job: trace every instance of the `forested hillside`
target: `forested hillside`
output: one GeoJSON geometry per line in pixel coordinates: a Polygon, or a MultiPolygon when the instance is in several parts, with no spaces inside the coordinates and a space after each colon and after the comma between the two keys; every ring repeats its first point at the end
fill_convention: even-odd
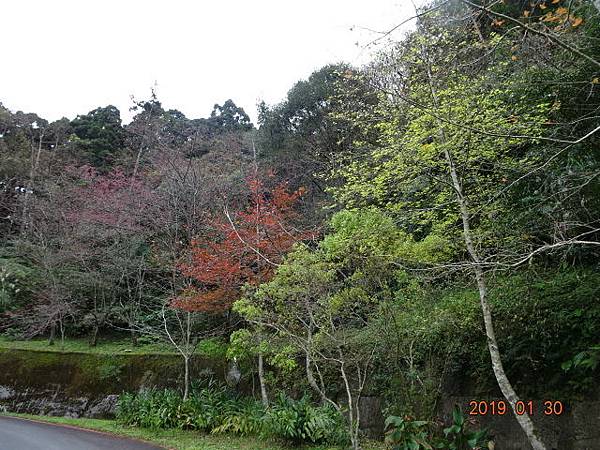
{"type": "MultiPolygon", "coordinates": [[[[449,382],[457,392],[503,397],[512,410],[520,399],[553,398],[567,403],[598,395],[600,348],[600,25],[599,6],[590,0],[435,1],[421,8],[412,28],[400,40],[381,33],[368,48],[378,48],[369,64],[357,68],[343,62],[327,65],[293,86],[278,105],[259,104],[257,125],[231,100],[215,106],[210,118],[190,119],[177,110],[165,110],[153,91],[148,100],[133,103],[134,119],[124,126],[118,109],[108,104],[74,118],[49,122],[33,113],[0,109],[0,331],[13,340],[84,338],[94,347],[100,338],[128,337],[132,344],[162,342],[184,358],[183,401],[191,395],[187,366],[199,341],[210,338],[228,343],[227,357],[247,380],[257,379],[264,409],[281,394],[312,399],[346,415],[345,439],[359,449],[359,400],[366,396],[381,396],[392,429],[407,417],[433,421],[449,382]]],[[[533,449],[549,448],[527,413],[515,415],[533,449]]],[[[413,421],[415,441],[441,432],[413,421]]],[[[400,431],[390,438],[398,448],[432,448],[404,446],[400,431]]]]}

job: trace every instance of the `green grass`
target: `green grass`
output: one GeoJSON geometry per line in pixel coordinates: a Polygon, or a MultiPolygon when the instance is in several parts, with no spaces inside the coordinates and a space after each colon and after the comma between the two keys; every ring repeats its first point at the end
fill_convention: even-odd
{"type": "Polygon", "coordinates": [[[24,341],[18,340],[12,340],[0,335],[0,348],[8,349],[51,352],[81,353],[92,354],[168,354],[173,353],[172,349],[163,344],[145,344],[134,347],[129,341],[99,341],[97,346],[91,347],[86,339],[65,339],[64,346],[61,344],[60,339],[56,340],[53,346],[48,345],[47,339],[36,339],[24,341]]]}
{"type": "MultiPolygon", "coordinates": [[[[175,430],[152,430],[122,426],[111,420],[88,419],[77,419],[58,417],[37,416],[24,414],[8,414],[12,416],[33,419],[53,423],[64,424],[78,427],[106,432],[117,435],[140,439],[157,444],[169,449],[184,450],[286,450],[299,447],[292,447],[270,440],[265,440],[255,437],[241,437],[230,435],[214,435],[191,431],[175,430]]],[[[385,448],[381,443],[369,442],[362,446],[364,450],[381,450],[385,448]]],[[[341,450],[335,447],[301,447],[307,450],[341,450]]]]}
{"type": "MultiPolygon", "coordinates": [[[[47,339],[37,339],[24,341],[18,340],[12,340],[0,335],[0,349],[8,349],[49,352],[70,353],[78,353],[108,355],[145,355],[154,354],[174,354],[173,348],[165,344],[160,343],[152,344],[141,344],[135,347],[127,340],[99,340],[97,346],[91,347],[86,339],[66,339],[63,346],[58,338],[52,346],[48,345],[47,339]]],[[[215,341],[207,340],[199,343],[196,354],[200,355],[209,356],[217,356],[219,352],[225,353],[224,344],[215,341]]]]}

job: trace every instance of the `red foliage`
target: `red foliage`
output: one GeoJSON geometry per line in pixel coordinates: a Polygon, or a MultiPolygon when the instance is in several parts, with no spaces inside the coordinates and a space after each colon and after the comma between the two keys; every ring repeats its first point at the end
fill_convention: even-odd
{"type": "Polygon", "coordinates": [[[291,228],[290,224],[296,216],[293,206],[303,193],[302,188],[295,192],[289,192],[285,183],[280,184],[270,191],[266,189],[263,183],[257,175],[246,178],[249,192],[249,203],[246,208],[233,215],[224,214],[224,218],[214,221],[214,234],[191,242],[191,262],[180,264],[179,268],[185,275],[195,280],[196,287],[188,289],[171,303],[175,307],[189,311],[220,312],[229,309],[234,301],[239,297],[242,286],[247,283],[254,285],[267,281],[272,277],[276,267],[295,242],[307,238],[305,234],[291,228]]]}
{"type": "Polygon", "coordinates": [[[107,228],[117,228],[123,231],[136,232],[141,230],[143,218],[147,211],[149,205],[153,205],[155,201],[152,190],[139,176],[134,178],[126,174],[120,169],[116,169],[105,175],[98,174],[94,168],[89,166],[83,166],[77,169],[70,169],[70,172],[80,180],[79,186],[71,190],[70,195],[73,202],[73,208],[67,212],[66,217],[70,222],[74,223],[107,228]]]}

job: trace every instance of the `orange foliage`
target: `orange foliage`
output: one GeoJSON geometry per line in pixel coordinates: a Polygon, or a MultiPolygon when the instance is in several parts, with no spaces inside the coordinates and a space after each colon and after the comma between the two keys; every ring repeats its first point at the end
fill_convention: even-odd
{"type": "Polygon", "coordinates": [[[295,242],[306,238],[306,234],[290,228],[290,224],[297,215],[293,208],[298,199],[304,192],[302,188],[295,192],[289,192],[285,183],[280,184],[269,192],[261,181],[256,174],[246,179],[249,192],[249,202],[246,208],[233,215],[226,216],[214,221],[213,235],[192,241],[190,251],[191,255],[190,262],[180,264],[179,268],[184,275],[194,280],[195,287],[185,291],[171,303],[175,307],[189,311],[220,312],[228,310],[234,301],[239,298],[241,288],[246,284],[256,285],[271,278],[277,265],[281,262],[283,255],[289,251],[295,242]]]}

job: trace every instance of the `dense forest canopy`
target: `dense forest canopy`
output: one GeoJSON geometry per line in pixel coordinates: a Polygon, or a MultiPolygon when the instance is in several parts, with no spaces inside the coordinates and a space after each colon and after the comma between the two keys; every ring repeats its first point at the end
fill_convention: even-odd
{"type": "MultiPolygon", "coordinates": [[[[330,64],[297,82],[278,105],[260,104],[258,126],[231,99],[215,106],[209,118],[190,119],[177,110],[165,110],[153,91],[149,99],[133,103],[134,119],[124,126],[118,109],[111,105],[51,123],[33,113],[14,112],[0,106],[0,307],[2,332],[17,339],[63,334],[88,337],[93,346],[100,336],[127,333],[135,344],[140,338],[170,342],[188,362],[199,339],[217,336],[229,343],[228,356],[251,374],[257,370],[265,406],[276,391],[305,392],[341,411],[347,404],[350,440],[358,448],[358,421],[353,405],[365,394],[382,395],[388,413],[434,418],[441,390],[450,379],[490,395],[503,395],[513,408],[520,396],[578,399],[597,388],[600,335],[600,113],[600,18],[596,3],[589,0],[520,1],[438,0],[419,9],[414,28],[400,40],[381,46],[368,65],[330,64]]],[[[517,417],[533,448],[547,448],[526,413],[517,417]]]]}

